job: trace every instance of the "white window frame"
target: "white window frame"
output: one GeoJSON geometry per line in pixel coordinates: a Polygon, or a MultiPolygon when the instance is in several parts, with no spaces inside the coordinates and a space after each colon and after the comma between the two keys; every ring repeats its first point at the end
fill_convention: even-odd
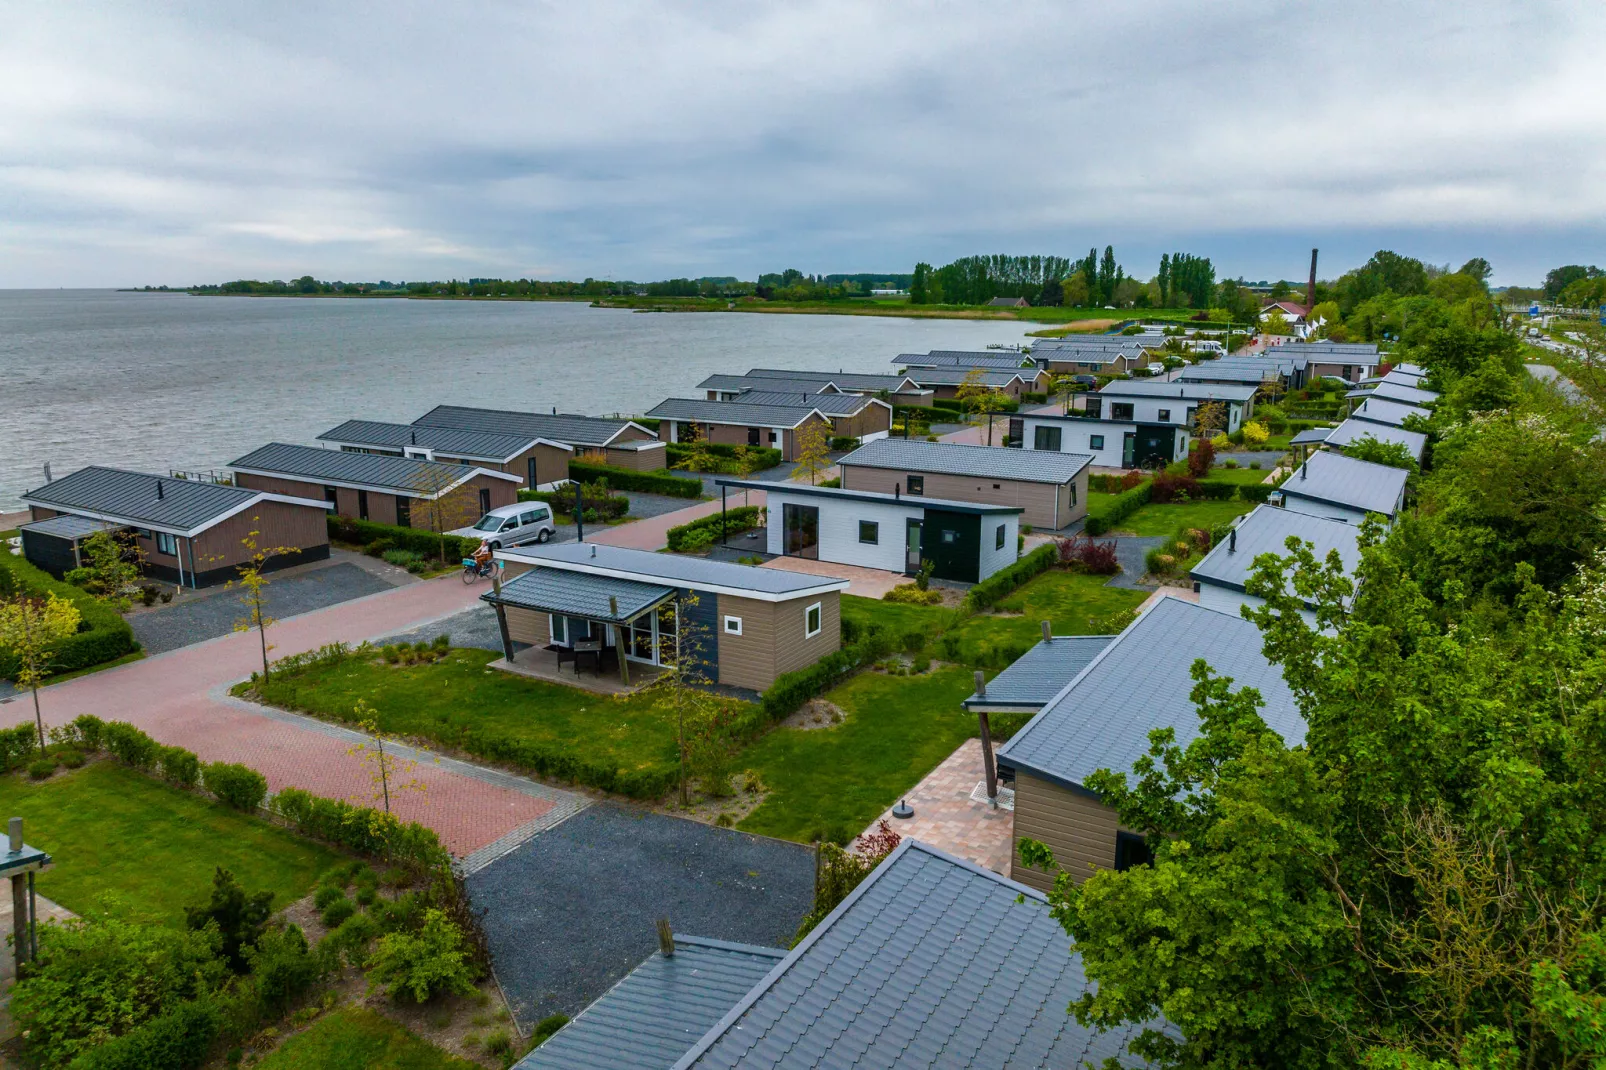
{"type": "Polygon", "coordinates": [[[179,548],[177,536],[163,532],[155,532],[156,552],[166,555],[177,557],[179,548]]]}
{"type": "Polygon", "coordinates": [[[569,646],[567,623],[566,617],[555,614],[549,614],[549,640],[555,645],[569,646]],[[563,634],[560,639],[558,635],[560,622],[562,626],[561,630],[563,634]]]}
{"type": "Polygon", "coordinates": [[[737,616],[727,615],[723,617],[723,633],[729,635],[741,636],[743,633],[743,618],[737,616]]]}
{"type": "Polygon", "coordinates": [[[823,630],[823,606],[821,602],[815,602],[806,607],[804,613],[805,638],[811,638],[820,634],[823,630]],[[810,615],[817,612],[819,614],[817,626],[811,631],[809,627],[810,615]]]}

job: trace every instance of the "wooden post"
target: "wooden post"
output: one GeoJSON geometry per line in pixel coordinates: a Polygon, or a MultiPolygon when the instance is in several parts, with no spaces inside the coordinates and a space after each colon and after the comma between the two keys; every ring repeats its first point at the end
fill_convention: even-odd
{"type": "MultiPolygon", "coordinates": [[[[977,712],[984,763],[985,779],[990,806],[996,809],[998,792],[996,766],[991,737],[989,715],[984,709],[977,712]]],[[[985,698],[985,677],[978,669],[975,673],[976,692],[979,698],[985,698]]]]}
{"type": "Polygon", "coordinates": [[[656,925],[660,952],[666,957],[672,957],[674,953],[674,943],[673,932],[669,920],[661,917],[657,920],[656,925]]]}
{"type": "Polygon", "coordinates": [[[507,662],[511,664],[515,659],[515,655],[505,613],[505,608],[500,601],[501,591],[499,562],[492,569],[492,583],[494,596],[498,599],[494,604],[504,656],[507,662]]]}
{"type": "Polygon", "coordinates": [[[576,491],[575,514],[575,520],[577,528],[577,542],[584,543],[583,516],[584,509],[583,492],[583,483],[576,479],[575,484],[576,491]]]}
{"type": "MultiPolygon", "coordinates": [[[[630,682],[626,652],[626,639],[624,625],[620,623],[614,623],[616,645],[620,676],[622,684],[628,687],[630,682]]],[[[618,614],[617,596],[609,595],[610,614],[616,618],[618,614]]]]}
{"type": "MultiPolygon", "coordinates": [[[[30,948],[28,918],[27,874],[19,873],[11,877],[11,886],[13,905],[13,942],[15,963],[18,969],[28,960],[30,948]]],[[[23,846],[22,827],[22,817],[12,817],[9,821],[9,846],[12,853],[20,852],[23,846]]]]}

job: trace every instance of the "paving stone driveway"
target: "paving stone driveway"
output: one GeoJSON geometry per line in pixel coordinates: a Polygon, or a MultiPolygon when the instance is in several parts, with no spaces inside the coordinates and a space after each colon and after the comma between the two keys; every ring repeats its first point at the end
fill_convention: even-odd
{"type": "Polygon", "coordinates": [[[474,908],[483,911],[497,976],[522,1034],[550,1013],[575,1014],[607,990],[657,948],[655,920],[666,916],[677,933],[785,948],[812,904],[814,860],[811,848],[607,803],[597,803],[538,835],[467,878],[474,908]]]}

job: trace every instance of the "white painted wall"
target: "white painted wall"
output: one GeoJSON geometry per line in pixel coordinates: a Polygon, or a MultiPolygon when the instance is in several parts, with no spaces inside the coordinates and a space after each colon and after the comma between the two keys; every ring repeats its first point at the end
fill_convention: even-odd
{"type": "MultiPolygon", "coordinates": [[[[1226,587],[1199,580],[1198,584],[1199,588],[1199,604],[1204,607],[1228,613],[1236,617],[1240,616],[1240,607],[1247,606],[1256,608],[1265,604],[1263,599],[1226,587]]],[[[1301,609],[1299,614],[1313,627],[1317,624],[1314,612],[1307,609],[1301,609]]]]}
{"type": "MultiPolygon", "coordinates": [[[[1165,398],[1150,398],[1100,394],[1102,414],[1108,417],[1114,404],[1133,404],[1133,419],[1129,422],[1150,424],[1165,423],[1181,426],[1189,426],[1189,411],[1205,404],[1204,400],[1175,397],[1165,398]],[[1168,414],[1162,418],[1161,411],[1168,414]]],[[[1245,408],[1244,403],[1223,401],[1228,413],[1228,432],[1236,431],[1244,420],[1245,408]]]]}
{"type": "Polygon", "coordinates": [[[984,580],[994,573],[1018,560],[1019,528],[1019,514],[1003,514],[999,515],[982,515],[981,520],[981,555],[978,578],[984,580]],[[1003,549],[996,548],[996,529],[1001,525],[1005,527],[1005,537],[1003,549]]]}
{"type": "Polygon", "coordinates": [[[1124,434],[1135,431],[1135,425],[1131,423],[1096,420],[1047,420],[1027,415],[1023,418],[1023,450],[1033,450],[1038,426],[1060,428],[1060,453],[1090,454],[1094,456],[1093,466],[1123,468],[1123,452],[1124,434]],[[1104,445],[1096,449],[1090,442],[1096,436],[1102,436],[1104,445]]]}
{"type": "Polygon", "coordinates": [[[767,552],[778,555],[783,551],[783,504],[790,503],[819,508],[819,559],[902,573],[906,559],[906,519],[923,517],[924,504],[909,506],[850,500],[834,500],[822,496],[788,495],[783,490],[769,489],[768,494],[767,552]],[[873,521],[879,525],[877,544],[859,542],[859,520],[873,521]]]}
{"type": "Polygon", "coordinates": [[[1331,503],[1301,498],[1289,491],[1285,484],[1284,489],[1284,508],[1292,512],[1359,525],[1366,515],[1364,511],[1331,503]]]}

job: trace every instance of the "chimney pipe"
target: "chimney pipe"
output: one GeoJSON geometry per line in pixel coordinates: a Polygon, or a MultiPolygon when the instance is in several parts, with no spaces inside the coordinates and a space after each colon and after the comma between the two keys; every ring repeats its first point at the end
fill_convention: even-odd
{"type": "Polygon", "coordinates": [[[674,953],[674,944],[673,931],[667,918],[659,918],[656,923],[656,927],[659,944],[659,950],[664,957],[672,957],[674,953]]]}
{"type": "Polygon", "coordinates": [[[1051,622],[1047,620],[1040,621],[1043,642],[1050,642],[1052,638],[1051,627],[1051,622]]]}
{"type": "Polygon", "coordinates": [[[984,673],[980,670],[974,671],[974,686],[977,697],[985,700],[986,694],[986,683],[984,673]]]}
{"type": "Polygon", "coordinates": [[[1300,478],[1303,480],[1307,478],[1308,461],[1300,467],[1300,478]]]}
{"type": "Polygon", "coordinates": [[[901,499],[901,483],[895,483],[894,492],[895,500],[901,499]]]}
{"type": "MultiPolygon", "coordinates": [[[[613,595],[609,595],[609,601],[610,615],[614,617],[618,617],[618,608],[617,597],[613,595]]],[[[593,551],[595,548],[593,545],[593,551]]]]}
{"type": "Polygon", "coordinates": [[[44,466],[44,476],[46,484],[52,482],[51,467],[49,462],[46,462],[44,466]]]}
{"type": "Polygon", "coordinates": [[[1236,528],[1234,528],[1230,531],[1229,538],[1229,553],[1236,553],[1236,528]]]}
{"type": "Polygon", "coordinates": [[[1316,281],[1318,250],[1313,247],[1311,256],[1310,271],[1306,296],[1307,313],[1314,306],[1314,293],[1316,281]]]}
{"type": "Polygon", "coordinates": [[[165,495],[164,492],[163,481],[159,478],[156,483],[157,496],[158,500],[164,500],[165,495]]]}

